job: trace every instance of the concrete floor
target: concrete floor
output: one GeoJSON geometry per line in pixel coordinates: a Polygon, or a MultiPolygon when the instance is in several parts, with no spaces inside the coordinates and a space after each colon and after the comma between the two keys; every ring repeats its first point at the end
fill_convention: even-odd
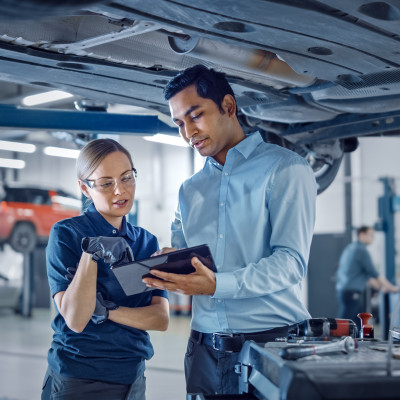
{"type": "MultiPolygon", "coordinates": [[[[40,400],[42,382],[47,365],[47,352],[51,343],[52,331],[50,326],[51,320],[51,310],[42,308],[33,309],[32,318],[25,318],[15,314],[11,309],[0,309],[0,400],[40,400]]],[[[151,339],[155,350],[155,355],[147,364],[146,372],[147,382],[147,400],[184,400],[186,396],[183,367],[183,361],[189,330],[190,317],[184,316],[171,316],[170,326],[167,332],[150,332],[151,339]]]]}

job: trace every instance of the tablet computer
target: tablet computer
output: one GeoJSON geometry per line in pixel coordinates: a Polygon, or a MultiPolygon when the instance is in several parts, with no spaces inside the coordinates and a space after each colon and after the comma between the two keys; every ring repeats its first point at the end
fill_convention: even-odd
{"type": "Polygon", "coordinates": [[[179,274],[189,274],[196,271],[190,262],[193,257],[197,257],[205,265],[216,273],[216,268],[208,245],[204,244],[197,246],[191,247],[160,255],[136,261],[126,264],[112,267],[112,270],[121,286],[127,296],[155,289],[148,287],[142,281],[142,277],[150,277],[160,279],[149,273],[153,268],[161,271],[179,274]]]}

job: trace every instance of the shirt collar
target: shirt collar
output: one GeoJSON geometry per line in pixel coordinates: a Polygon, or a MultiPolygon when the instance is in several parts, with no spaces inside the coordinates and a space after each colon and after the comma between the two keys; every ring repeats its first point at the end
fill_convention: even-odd
{"type": "Polygon", "coordinates": [[[94,204],[92,202],[85,212],[86,215],[96,227],[96,231],[101,232],[101,236],[122,236],[120,237],[126,236],[133,240],[134,238],[133,233],[127,229],[127,223],[125,215],[122,221],[121,229],[119,231],[114,227],[107,221],[105,219],[97,210],[94,204]]]}
{"type": "Polygon", "coordinates": [[[247,159],[256,148],[259,144],[263,142],[263,140],[259,131],[250,134],[246,136],[246,138],[240,142],[234,147],[232,148],[239,152],[247,159]]]}
{"type": "MultiPolygon", "coordinates": [[[[240,153],[247,159],[256,148],[259,144],[263,142],[263,140],[259,131],[257,131],[250,134],[246,135],[246,138],[238,143],[238,144],[228,151],[227,157],[229,157],[229,153],[234,150],[238,151],[240,153]]],[[[207,161],[217,167],[222,168],[221,164],[217,162],[213,157],[207,157],[207,161]]]]}

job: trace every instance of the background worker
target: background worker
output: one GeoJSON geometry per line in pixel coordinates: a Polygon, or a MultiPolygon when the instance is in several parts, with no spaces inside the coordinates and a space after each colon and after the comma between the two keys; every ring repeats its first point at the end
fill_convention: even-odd
{"type": "Polygon", "coordinates": [[[340,257],[338,266],[336,287],[339,310],[338,314],[339,318],[351,319],[356,323],[359,330],[361,326],[357,313],[365,312],[365,292],[367,284],[371,286],[376,290],[380,290],[384,292],[397,292],[399,289],[388,281],[385,277],[379,274],[375,268],[370,254],[366,248],[374,241],[374,231],[373,227],[363,226],[357,230],[357,240],[347,245],[344,249],[340,257]]]}
{"type": "Polygon", "coordinates": [[[81,191],[92,203],[82,215],[58,222],[53,226],[46,251],[48,279],[57,312],[52,325],[54,333],[48,356],[48,369],[43,383],[42,400],[56,399],[71,400],[145,400],[145,361],[153,356],[153,348],[146,330],[167,330],[169,319],[167,293],[159,290],[150,291],[131,296],[126,296],[109,265],[150,257],[159,247],[156,237],[144,229],[130,224],[126,218],[133,205],[136,183],[136,172],[129,152],[117,142],[111,139],[98,139],[88,143],[81,151],[77,161],[77,177],[81,191]]]}
{"type": "Polygon", "coordinates": [[[185,276],[153,272],[167,281],[148,278],[143,280],[150,286],[193,295],[191,331],[185,358],[185,374],[188,393],[221,394],[238,393],[238,375],[233,371],[243,342],[250,339],[262,342],[285,336],[290,325],[311,317],[302,301],[301,283],[305,277],[315,218],[316,185],[312,170],[306,161],[295,153],[275,145],[266,143],[258,132],[247,136],[238,122],[235,96],[224,74],[198,64],[180,73],[168,83],[165,89],[165,97],[169,102],[172,119],[179,128],[180,134],[189,145],[207,158],[203,169],[184,182],[179,190],[179,201],[172,227],[172,246],[179,249],[208,243],[219,273],[213,273],[196,258],[191,259],[196,272],[185,276]],[[222,332],[231,336],[217,334],[222,332]]]}

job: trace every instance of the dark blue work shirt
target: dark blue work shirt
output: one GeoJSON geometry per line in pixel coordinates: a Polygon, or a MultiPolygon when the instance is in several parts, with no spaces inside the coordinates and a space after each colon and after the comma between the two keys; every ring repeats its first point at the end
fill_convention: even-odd
{"type": "MultiPolygon", "coordinates": [[[[58,311],[52,325],[54,332],[51,347],[48,353],[48,363],[53,370],[61,375],[78,378],[125,384],[131,384],[144,370],[144,361],[153,357],[154,351],[147,332],[116,323],[110,320],[97,325],[90,321],[81,333],[77,333],[68,328],[63,317],[58,311]]],[[[143,228],[132,226],[124,216],[121,231],[116,229],[105,220],[92,204],[83,215],[60,221],[53,226],[46,251],[48,280],[52,297],[59,291],[65,291],[70,283],[66,277],[68,267],[76,267],[82,254],[81,241],[83,237],[107,236],[111,237],[122,236],[131,247],[136,260],[150,257],[158,248],[157,238],[143,228]]],[[[108,264],[99,259],[98,265],[97,288],[105,299],[126,307],[141,307],[150,305],[153,296],[167,297],[167,293],[158,289],[131,296],[126,296],[108,264]]]]}
{"type": "Polygon", "coordinates": [[[357,291],[362,292],[365,290],[367,282],[370,278],[378,278],[379,274],[375,268],[370,254],[369,253],[366,244],[359,241],[355,241],[347,245],[340,256],[337,274],[336,290],[340,290],[357,291]]]}

